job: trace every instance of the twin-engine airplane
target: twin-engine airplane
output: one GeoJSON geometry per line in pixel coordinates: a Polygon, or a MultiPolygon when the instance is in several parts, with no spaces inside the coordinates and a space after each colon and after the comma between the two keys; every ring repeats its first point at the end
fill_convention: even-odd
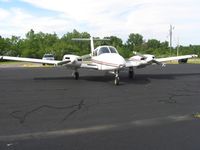
{"type": "Polygon", "coordinates": [[[142,68],[148,66],[148,65],[157,64],[164,66],[166,65],[163,62],[174,60],[181,60],[196,57],[198,56],[193,54],[191,55],[186,55],[173,57],[161,58],[156,58],[154,57],[156,56],[147,54],[148,55],[143,55],[139,53],[135,52],[135,56],[132,57],[128,59],[127,60],[123,58],[113,46],[108,46],[106,45],[97,47],[95,50],[94,45],[94,39],[95,38],[91,37],[88,39],[73,39],[71,40],[86,41],[90,41],[91,49],[91,53],[88,55],[81,56],[73,55],[64,55],[62,60],[48,60],[29,58],[16,57],[6,56],[0,56],[0,59],[9,60],[20,61],[37,63],[46,64],[50,64],[56,66],[63,66],[72,69],[74,78],[77,80],[79,79],[79,74],[78,69],[83,68],[88,69],[92,69],[106,71],[115,75],[114,83],[115,85],[119,85],[119,71],[124,70],[122,69],[128,68],[129,70],[129,78],[133,78],[134,76],[134,68],[142,68]],[[87,60],[87,63],[82,60],[86,59],[90,59],[89,63],[87,60]]]}

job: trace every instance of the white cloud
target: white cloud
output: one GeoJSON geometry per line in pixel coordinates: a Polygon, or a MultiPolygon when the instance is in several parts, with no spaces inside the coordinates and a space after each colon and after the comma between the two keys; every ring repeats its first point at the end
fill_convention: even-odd
{"type": "Polygon", "coordinates": [[[3,9],[0,8],[0,21],[4,20],[6,18],[10,15],[9,11],[7,11],[3,9]]]}
{"type": "Polygon", "coordinates": [[[54,1],[44,0],[20,0],[32,5],[46,10],[55,11],[57,15],[50,16],[36,15],[32,12],[26,12],[24,8],[6,10],[0,9],[0,15],[0,20],[7,18],[10,14],[10,18],[5,21],[4,25],[11,23],[10,29],[25,33],[32,28],[39,31],[48,32],[65,33],[75,28],[80,31],[86,31],[95,36],[103,36],[116,35],[124,39],[127,38],[129,33],[137,32],[143,35],[145,39],[152,38],[157,38],[161,40],[167,40],[167,37],[170,23],[176,26],[174,33],[176,36],[185,37],[183,40],[184,44],[192,43],[192,39],[194,34],[198,28],[200,20],[198,16],[200,13],[199,4],[200,4],[198,0],[151,0],[96,0],[58,0],[54,1]]]}
{"type": "Polygon", "coordinates": [[[31,29],[33,29],[37,32],[42,31],[42,32],[53,33],[53,32],[60,33],[68,29],[71,30],[74,28],[68,28],[68,26],[72,27],[73,26],[72,22],[70,22],[65,18],[61,16],[50,17],[40,16],[35,16],[30,14],[26,11],[23,10],[19,8],[13,8],[9,10],[0,9],[0,13],[3,12],[5,13],[0,18],[0,19],[2,23],[0,25],[0,35],[7,36],[15,35],[24,37],[23,36],[31,29]]]}

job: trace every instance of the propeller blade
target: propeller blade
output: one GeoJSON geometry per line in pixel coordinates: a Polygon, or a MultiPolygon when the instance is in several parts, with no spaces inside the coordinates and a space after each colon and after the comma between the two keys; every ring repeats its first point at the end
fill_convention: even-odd
{"type": "Polygon", "coordinates": [[[157,60],[153,59],[152,62],[158,64],[156,65],[161,65],[163,67],[167,66],[164,64],[164,63],[156,61],[157,60]]]}
{"type": "Polygon", "coordinates": [[[55,65],[61,65],[66,64],[72,61],[68,60],[65,60],[60,62],[59,62],[55,65]]]}

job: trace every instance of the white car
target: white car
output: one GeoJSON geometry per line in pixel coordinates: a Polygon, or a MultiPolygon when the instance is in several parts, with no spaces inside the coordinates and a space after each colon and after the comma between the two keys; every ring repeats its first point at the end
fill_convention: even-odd
{"type": "MultiPolygon", "coordinates": [[[[54,56],[52,55],[54,54],[44,54],[43,58],[41,59],[44,60],[55,60],[54,56]]],[[[43,65],[45,65],[44,63],[43,65]]]]}

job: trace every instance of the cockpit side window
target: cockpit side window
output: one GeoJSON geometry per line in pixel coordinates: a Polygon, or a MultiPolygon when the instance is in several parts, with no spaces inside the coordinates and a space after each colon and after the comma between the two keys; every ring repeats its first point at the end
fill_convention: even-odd
{"type": "Polygon", "coordinates": [[[110,53],[109,49],[106,47],[101,47],[98,52],[98,55],[100,55],[104,53],[110,53]]]}
{"type": "Polygon", "coordinates": [[[110,46],[109,48],[112,54],[113,53],[117,53],[116,49],[115,48],[110,46]]]}

